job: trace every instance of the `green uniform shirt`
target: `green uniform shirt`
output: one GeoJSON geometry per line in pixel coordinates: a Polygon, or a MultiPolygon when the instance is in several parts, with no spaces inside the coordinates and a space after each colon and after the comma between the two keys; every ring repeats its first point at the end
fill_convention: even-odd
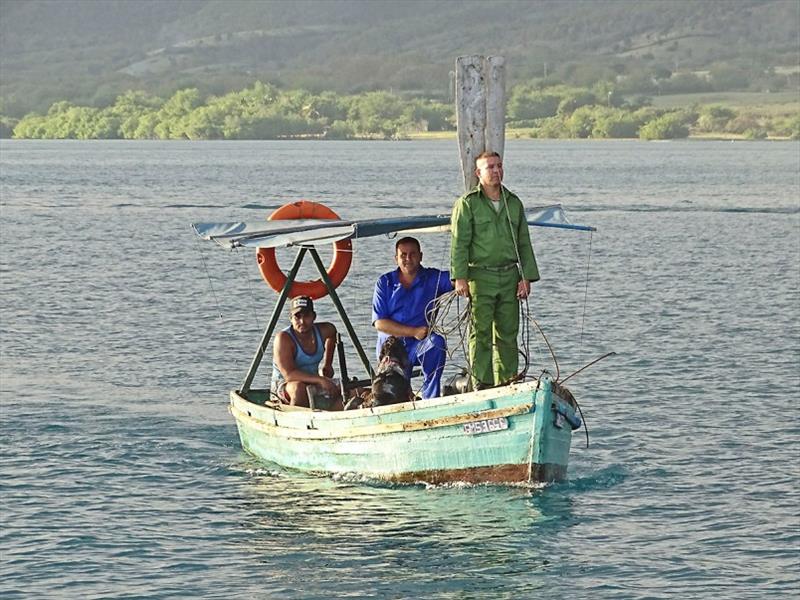
{"type": "Polygon", "coordinates": [[[524,280],[537,281],[540,277],[531,242],[523,205],[518,197],[503,187],[505,203],[501,195],[499,212],[494,209],[490,200],[479,185],[457,200],[454,206],[451,218],[451,263],[450,274],[452,279],[471,279],[470,267],[504,267],[517,263],[519,257],[524,280]],[[516,240],[516,252],[514,245],[516,240]]]}

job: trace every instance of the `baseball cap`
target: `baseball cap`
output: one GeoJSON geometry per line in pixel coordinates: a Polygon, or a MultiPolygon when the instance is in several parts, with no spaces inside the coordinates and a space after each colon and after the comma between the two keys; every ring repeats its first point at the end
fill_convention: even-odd
{"type": "Polygon", "coordinates": [[[290,314],[294,315],[300,312],[311,312],[314,310],[313,306],[313,302],[311,298],[307,296],[299,296],[291,299],[290,310],[290,314]]]}

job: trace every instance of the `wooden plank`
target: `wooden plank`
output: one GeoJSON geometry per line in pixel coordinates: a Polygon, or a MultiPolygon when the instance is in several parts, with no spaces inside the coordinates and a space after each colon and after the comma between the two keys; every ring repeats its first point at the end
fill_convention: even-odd
{"type": "Polygon", "coordinates": [[[472,412],[435,419],[402,423],[385,423],[355,427],[348,430],[339,430],[332,432],[324,429],[308,428],[304,429],[287,427],[282,424],[276,426],[273,421],[266,421],[250,412],[244,411],[236,405],[232,405],[228,408],[235,419],[250,428],[258,430],[274,438],[288,438],[306,440],[315,440],[344,441],[349,438],[378,436],[386,434],[417,431],[464,424],[473,421],[521,415],[525,415],[531,412],[532,404],[524,404],[505,408],[472,412]]]}
{"type": "Polygon", "coordinates": [[[476,55],[458,57],[456,61],[456,106],[458,139],[462,173],[465,191],[472,189],[478,183],[474,172],[475,158],[485,149],[486,107],[486,89],[484,77],[484,57],[476,55]]]}
{"type": "Polygon", "coordinates": [[[485,151],[497,152],[502,158],[504,155],[505,125],[505,108],[506,104],[505,91],[505,61],[503,56],[491,56],[486,59],[484,70],[487,90],[486,97],[486,118],[485,151]]]}

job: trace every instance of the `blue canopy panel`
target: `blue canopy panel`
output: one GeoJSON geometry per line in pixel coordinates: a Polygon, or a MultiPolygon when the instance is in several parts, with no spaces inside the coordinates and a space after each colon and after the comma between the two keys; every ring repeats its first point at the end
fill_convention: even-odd
{"type": "MultiPolygon", "coordinates": [[[[239,222],[221,223],[196,223],[192,225],[197,234],[205,240],[213,241],[226,248],[232,249],[238,247],[270,248],[303,245],[327,244],[346,239],[355,239],[393,233],[409,233],[449,231],[450,215],[428,215],[366,220],[325,220],[313,219],[268,221],[255,224],[239,222]]],[[[561,205],[544,206],[525,211],[528,225],[590,231],[595,231],[594,227],[570,224],[561,205]]]]}

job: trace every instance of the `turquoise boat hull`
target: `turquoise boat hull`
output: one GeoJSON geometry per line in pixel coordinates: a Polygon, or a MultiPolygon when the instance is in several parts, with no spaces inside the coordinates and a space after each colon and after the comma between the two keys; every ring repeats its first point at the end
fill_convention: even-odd
{"type": "Polygon", "coordinates": [[[320,474],[351,475],[390,482],[439,484],[457,482],[504,484],[559,481],[566,478],[572,432],[580,423],[573,395],[544,375],[538,380],[457,395],[381,407],[335,412],[319,411],[265,402],[268,396],[264,390],[250,390],[245,397],[237,391],[231,391],[230,411],[235,418],[243,449],[259,458],[291,469],[320,474]]]}

